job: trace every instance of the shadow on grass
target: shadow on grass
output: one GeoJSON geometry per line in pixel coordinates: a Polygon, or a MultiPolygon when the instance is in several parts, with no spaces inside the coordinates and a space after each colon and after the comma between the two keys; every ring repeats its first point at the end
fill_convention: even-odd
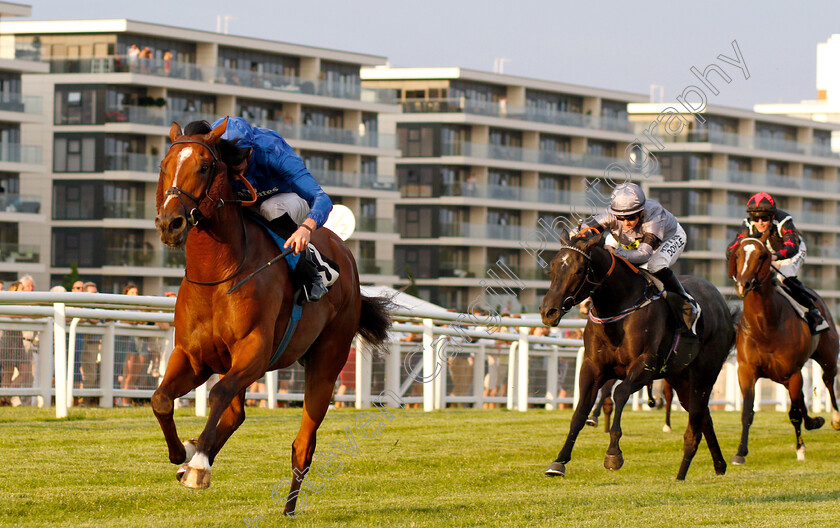
{"type": "Polygon", "coordinates": [[[834,491],[830,492],[791,492],[772,495],[749,497],[731,497],[719,501],[720,504],[737,504],[760,503],[810,502],[821,502],[836,501],[840,500],[840,491],[834,491]]]}

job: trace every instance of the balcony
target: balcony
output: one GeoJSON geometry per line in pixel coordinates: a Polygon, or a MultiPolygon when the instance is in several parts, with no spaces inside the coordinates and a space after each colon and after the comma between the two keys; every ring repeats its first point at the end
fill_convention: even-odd
{"type": "Polygon", "coordinates": [[[746,217],[745,206],[741,205],[713,204],[689,204],[687,216],[708,216],[727,219],[735,219],[742,220],[746,217]]]}
{"type": "Polygon", "coordinates": [[[840,259],[840,247],[836,246],[822,245],[817,245],[815,246],[807,246],[807,252],[809,257],[825,258],[840,259]]]}
{"type": "Polygon", "coordinates": [[[180,268],[185,267],[186,263],[185,252],[181,249],[168,248],[158,249],[120,248],[105,248],[105,257],[103,265],[108,266],[131,266],[135,267],[180,268]]]}
{"type": "MultiPolygon", "coordinates": [[[[588,207],[605,207],[609,202],[609,196],[593,192],[576,192],[563,190],[503,185],[493,185],[462,182],[450,184],[443,184],[440,189],[440,196],[458,196],[494,200],[547,203],[546,204],[580,205],[588,207]]],[[[412,197],[405,191],[402,197],[412,197]]],[[[411,187],[405,186],[403,192],[411,187]]]]}
{"type": "Polygon", "coordinates": [[[689,235],[686,246],[685,251],[698,251],[718,253],[724,255],[727,249],[729,241],[722,239],[718,239],[699,237],[690,237],[689,235]]]}
{"type": "Polygon", "coordinates": [[[39,214],[41,206],[41,197],[34,195],[23,195],[0,193],[0,212],[20,213],[31,214],[39,214]]]}
{"type": "Polygon", "coordinates": [[[174,111],[165,107],[152,106],[118,105],[105,108],[105,123],[131,123],[157,126],[170,127],[173,122],[179,123],[182,127],[193,121],[205,120],[211,123],[219,117],[214,114],[207,114],[198,112],[174,111]]]}
{"type": "Polygon", "coordinates": [[[38,115],[42,115],[42,98],[34,96],[24,96],[19,93],[0,91],[0,111],[23,113],[27,114],[38,115]]]}
{"type": "Polygon", "coordinates": [[[396,185],[393,176],[324,170],[310,169],[310,173],[321,186],[328,186],[358,189],[366,189],[386,191],[395,191],[396,185]]]}
{"type": "Polygon", "coordinates": [[[614,163],[622,166],[630,170],[631,166],[626,159],[594,155],[532,149],[510,146],[463,142],[442,142],[439,156],[459,156],[549,165],[567,166],[601,170],[614,163]]]}
{"type": "Polygon", "coordinates": [[[25,245],[9,243],[0,243],[0,262],[13,263],[40,263],[40,247],[36,245],[25,245]]]}
{"type": "Polygon", "coordinates": [[[104,218],[119,218],[134,219],[153,220],[157,214],[155,204],[142,201],[110,201],[106,200],[104,206],[104,218]]]}
{"type": "Polygon", "coordinates": [[[359,274],[386,275],[394,275],[394,265],[393,261],[389,260],[361,259],[356,260],[359,274]]]}
{"type": "Polygon", "coordinates": [[[488,239],[513,241],[530,240],[540,240],[537,228],[512,225],[457,223],[457,222],[440,224],[440,237],[453,237],[475,239],[488,239]]]}
{"type": "Polygon", "coordinates": [[[780,139],[757,136],[752,136],[733,133],[703,130],[689,132],[675,136],[667,135],[658,136],[663,143],[712,143],[754,150],[764,150],[820,157],[840,158],[840,153],[833,152],[829,146],[815,143],[803,143],[780,139]]]}
{"type": "Polygon", "coordinates": [[[49,60],[51,73],[77,73],[81,74],[106,73],[132,73],[207,83],[254,88],[281,92],[296,93],[382,104],[396,104],[396,90],[364,87],[359,84],[323,81],[282,75],[260,73],[244,70],[210,66],[200,66],[195,64],[157,59],[147,59],[130,62],[126,55],[114,55],[113,56],[75,59],[55,58],[49,60]]]}
{"type": "Polygon", "coordinates": [[[356,219],[356,232],[379,233],[396,233],[396,226],[393,218],[382,218],[360,217],[356,219]]]}
{"type": "Polygon", "coordinates": [[[121,154],[106,154],[104,171],[126,171],[152,173],[160,173],[160,164],[163,158],[162,156],[130,153],[125,153],[121,154]]]}
{"type": "Polygon", "coordinates": [[[0,162],[19,163],[38,165],[42,163],[42,151],[40,146],[31,146],[12,143],[0,143],[0,162]]]}
{"type": "Polygon", "coordinates": [[[395,134],[361,133],[357,130],[353,130],[329,127],[325,127],[302,124],[263,120],[254,120],[251,124],[276,131],[286,139],[293,139],[367,147],[387,149],[396,149],[396,138],[395,134]]]}
{"type": "Polygon", "coordinates": [[[442,99],[404,99],[400,101],[404,113],[461,113],[479,115],[582,128],[630,133],[634,133],[634,126],[626,119],[587,115],[579,113],[556,111],[531,107],[489,102],[481,102],[463,98],[446,98],[442,99]]]}
{"type": "Polygon", "coordinates": [[[531,280],[541,280],[550,281],[550,276],[548,271],[538,267],[529,267],[506,265],[510,273],[501,269],[496,263],[482,264],[471,264],[447,262],[441,262],[438,268],[437,277],[444,278],[445,277],[485,279],[490,278],[495,280],[508,281],[531,280]],[[493,275],[487,273],[491,270],[493,271],[493,275]]]}

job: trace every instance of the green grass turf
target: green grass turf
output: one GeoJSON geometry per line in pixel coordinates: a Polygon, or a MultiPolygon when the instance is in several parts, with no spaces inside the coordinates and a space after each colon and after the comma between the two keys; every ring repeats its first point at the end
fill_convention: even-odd
{"type": "MultiPolygon", "coordinates": [[[[322,492],[309,491],[302,513],[292,520],[282,516],[282,507],[272,500],[272,487],[290,474],[290,446],[299,426],[301,409],[248,409],[248,419],[223,449],[212,470],[212,485],[207,491],[186,490],[174,478],[175,467],[168,462],[162,435],[149,407],[122,409],[73,409],[69,420],[55,420],[52,409],[0,408],[0,526],[208,526],[247,526],[246,518],[262,527],[433,526],[590,526],[594,527],[767,526],[840,526],[840,434],[827,425],[822,430],[805,432],[807,462],[796,462],[793,433],[785,412],[764,411],[756,414],[746,466],[729,466],[727,476],[715,476],[707,447],[703,441],[684,483],[674,480],[682,455],[682,436],[687,414],[675,413],[673,434],[661,433],[663,411],[625,413],[623,442],[624,469],[609,473],[602,465],[609,438],[601,429],[583,429],[564,478],[546,478],[542,472],[556,456],[568,431],[571,411],[475,411],[457,408],[428,414],[417,410],[395,410],[377,438],[365,439],[354,426],[359,410],[331,410],[319,433],[319,453],[330,448],[344,467],[331,481],[313,474],[312,484],[322,492]],[[329,447],[332,442],[346,443],[348,426],[360,451],[356,457],[329,447]]],[[[740,415],[731,411],[712,413],[727,463],[735,452],[740,437],[740,415]]],[[[175,416],[182,438],[196,437],[204,423],[184,408],[175,416]]]]}

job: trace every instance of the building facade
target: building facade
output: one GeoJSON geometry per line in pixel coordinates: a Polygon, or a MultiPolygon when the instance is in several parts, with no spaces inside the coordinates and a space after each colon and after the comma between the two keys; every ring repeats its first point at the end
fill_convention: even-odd
{"type": "MultiPolygon", "coordinates": [[[[296,150],[335,203],[348,206],[357,216],[356,232],[348,242],[358,260],[363,283],[391,284],[396,278],[390,265],[396,235],[394,224],[396,135],[379,116],[399,111],[392,91],[361,87],[359,68],[385,63],[380,57],[124,20],[93,20],[89,21],[5,22],[0,33],[3,48],[26,56],[25,68],[15,61],[22,94],[40,98],[43,107],[38,119],[29,120],[25,112],[14,113],[22,145],[44,145],[37,168],[21,165],[0,168],[19,177],[11,188],[41,205],[30,226],[21,221],[17,241],[34,246],[31,268],[38,284],[60,284],[75,266],[82,277],[97,282],[102,292],[119,292],[127,282],[136,282],[147,295],[176,290],[183,276],[184,252],[163,247],[154,228],[155,196],[160,162],[169,145],[168,132],[173,121],[183,126],[194,120],[213,120],[226,115],[246,117],[252,124],[278,130],[296,150]]],[[[12,118],[2,111],[0,121],[12,118]]]]}
{"type": "Polygon", "coordinates": [[[641,95],[455,68],[373,68],[362,69],[363,84],[372,88],[397,89],[403,112],[382,118],[395,120],[401,157],[397,161],[397,181],[400,197],[395,213],[401,238],[395,247],[394,260],[401,284],[415,286],[419,295],[437,304],[463,310],[475,304],[502,312],[536,311],[550,281],[546,264],[560,246],[555,234],[607,205],[610,190],[605,179],[659,180],[661,176],[635,166],[635,148],[643,142],[628,118],[627,103],[647,100],[641,95]]]}

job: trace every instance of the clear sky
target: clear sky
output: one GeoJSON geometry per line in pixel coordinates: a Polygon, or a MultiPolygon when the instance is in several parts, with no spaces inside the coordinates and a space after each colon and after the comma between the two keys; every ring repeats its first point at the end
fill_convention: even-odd
{"type": "Polygon", "coordinates": [[[739,70],[717,61],[732,78],[731,84],[718,86],[721,94],[709,98],[710,103],[751,109],[757,103],[795,102],[816,97],[816,45],[840,30],[840,3],[836,0],[814,0],[809,2],[734,0],[644,0],[640,1],[596,0],[426,0],[411,3],[398,0],[215,0],[197,1],[145,0],[130,2],[115,0],[14,0],[33,6],[32,20],[122,18],[216,32],[220,14],[234,17],[227,22],[227,33],[383,56],[395,67],[456,66],[492,72],[497,58],[506,58],[503,67],[506,74],[648,94],[652,85],[663,85],[665,100],[671,100],[697,80],[688,70],[693,66],[702,70],[721,54],[736,58],[730,42],[736,39],[751,76],[747,80],[739,70]]]}

